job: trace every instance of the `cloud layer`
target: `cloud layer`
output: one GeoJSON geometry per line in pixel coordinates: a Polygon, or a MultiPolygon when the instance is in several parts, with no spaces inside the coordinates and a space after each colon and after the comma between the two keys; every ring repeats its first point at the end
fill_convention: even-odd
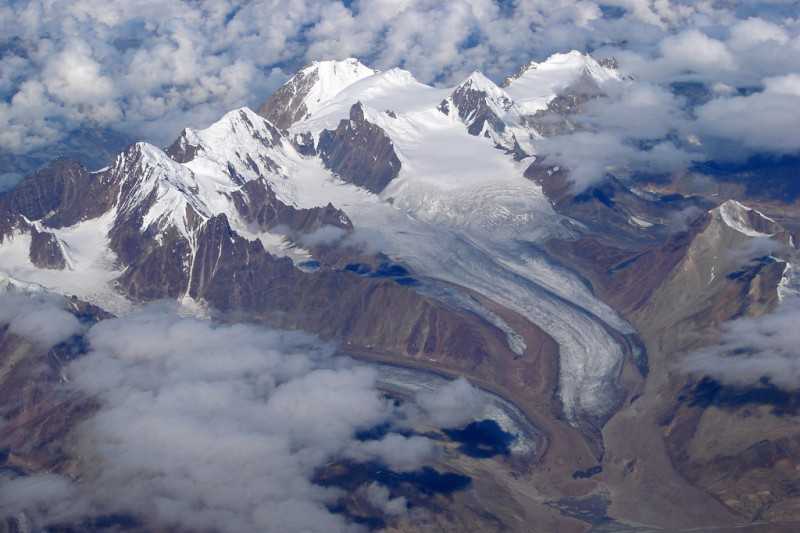
{"type": "Polygon", "coordinates": [[[744,318],[727,323],[723,328],[721,339],[719,344],[689,355],[684,366],[688,371],[710,376],[726,384],[745,386],[758,384],[764,377],[780,388],[794,390],[800,389],[800,330],[796,327],[800,320],[800,298],[794,297],[785,300],[775,312],[758,318],[744,318]]]}
{"type": "Polygon", "coordinates": [[[485,406],[485,397],[464,378],[459,378],[434,391],[424,391],[417,395],[416,402],[425,412],[428,419],[438,427],[447,428],[460,427],[472,421],[475,414],[480,413],[485,406]]]}
{"type": "Polygon", "coordinates": [[[0,298],[0,325],[7,325],[9,332],[17,336],[22,337],[46,349],[58,344],[81,332],[82,326],[74,316],[65,310],[63,298],[51,295],[34,293],[30,295],[13,293],[1,293],[0,298]]]}
{"type": "MultiPolygon", "coordinates": [[[[312,483],[316,470],[334,460],[379,461],[398,471],[415,470],[435,459],[437,449],[430,439],[390,432],[376,440],[359,440],[355,434],[382,425],[404,424],[405,413],[377,389],[375,371],[346,358],[332,357],[334,348],[304,334],[279,332],[248,325],[215,325],[206,321],[180,317],[167,307],[150,307],[123,318],[101,321],[85,334],[92,350],[68,366],[69,385],[99,400],[101,410],[73,431],[74,455],[80,457],[82,482],[75,484],[53,475],[22,478],[0,485],[0,509],[7,511],[25,509],[44,521],[75,519],[90,513],[131,513],[169,527],[179,524],[190,529],[227,531],[326,532],[355,530],[343,515],[330,513],[329,508],[342,494],[312,483]]],[[[369,503],[391,515],[404,513],[405,503],[381,487],[362,487],[369,503]]]]}

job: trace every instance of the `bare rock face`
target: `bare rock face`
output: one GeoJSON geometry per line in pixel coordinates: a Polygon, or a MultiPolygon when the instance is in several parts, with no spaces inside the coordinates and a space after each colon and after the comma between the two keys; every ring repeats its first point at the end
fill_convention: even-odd
{"type": "Polygon", "coordinates": [[[206,300],[222,312],[243,308],[252,308],[258,296],[255,291],[268,289],[273,281],[287,275],[291,275],[294,269],[292,261],[287,258],[275,258],[265,251],[260,241],[248,241],[242,238],[232,230],[225,215],[218,215],[206,221],[200,228],[196,237],[196,248],[192,262],[190,277],[189,293],[193,298],[206,300]]]}
{"type": "Polygon", "coordinates": [[[185,294],[189,279],[189,267],[192,255],[191,244],[173,228],[169,228],[156,239],[151,235],[143,235],[137,232],[123,234],[119,231],[114,233],[119,251],[128,258],[127,267],[116,281],[119,289],[136,301],[145,301],[166,298],[178,298],[185,294]]]}
{"type": "Polygon", "coordinates": [[[0,212],[8,214],[22,215],[30,220],[40,220],[47,226],[55,228],[70,226],[87,219],[94,218],[106,212],[112,205],[116,197],[114,188],[107,173],[90,173],[78,162],[66,160],[57,160],[22,181],[17,187],[0,197],[0,212]]]}
{"type": "Polygon", "coordinates": [[[319,136],[318,153],[326,167],[346,181],[365,188],[375,193],[379,193],[399,174],[401,163],[394,149],[392,141],[380,127],[366,120],[363,107],[359,102],[351,107],[349,120],[342,120],[336,130],[324,130],[319,136]]]}
{"type": "Polygon", "coordinates": [[[669,453],[677,469],[691,482],[712,494],[739,515],[754,521],[794,521],[800,505],[797,490],[796,469],[800,455],[800,433],[789,429],[790,420],[796,416],[798,393],[781,391],[767,386],[729,387],[708,379],[688,385],[682,392],[680,405],[665,423],[664,433],[669,453]]]}
{"type": "MultiPolygon", "coordinates": [[[[467,126],[468,133],[475,136],[481,135],[487,125],[496,132],[502,134],[506,128],[504,121],[497,114],[488,103],[489,93],[469,81],[457,87],[450,97],[454,107],[458,110],[459,117],[467,126]]],[[[513,104],[509,98],[503,98],[497,103],[508,110],[513,104]]],[[[449,112],[449,104],[445,99],[438,108],[446,114],[449,112]]]]}
{"type": "Polygon", "coordinates": [[[36,228],[32,228],[30,250],[29,254],[31,262],[36,266],[40,268],[62,270],[66,267],[66,262],[61,245],[54,233],[38,231],[36,228]]]}
{"type": "Polygon", "coordinates": [[[344,212],[336,208],[330,203],[324,207],[316,207],[308,209],[300,209],[287,205],[279,200],[267,182],[263,180],[251,180],[243,185],[241,189],[232,194],[237,211],[248,222],[263,230],[268,230],[280,227],[287,229],[292,233],[308,234],[324,226],[332,226],[348,231],[353,229],[352,223],[344,212]]]}
{"type": "Polygon", "coordinates": [[[185,163],[194,159],[199,147],[190,140],[190,132],[186,129],[184,129],[181,134],[165,151],[174,161],[181,163],[185,163]]]}
{"type": "Polygon", "coordinates": [[[451,358],[467,366],[475,365],[489,358],[490,349],[508,351],[502,333],[473,316],[447,309],[442,305],[388,279],[362,277],[354,273],[331,270],[308,273],[298,270],[289,258],[276,258],[265,251],[260,241],[247,241],[233,232],[224,214],[209,219],[198,232],[196,253],[191,274],[190,297],[205,301],[223,313],[236,313],[259,318],[275,326],[313,331],[325,338],[338,338],[353,346],[374,346],[376,350],[419,356],[451,358]]]}
{"type": "Polygon", "coordinates": [[[300,71],[287,83],[274,92],[258,111],[262,115],[278,128],[287,129],[296,122],[305,118],[308,112],[304,101],[310,89],[319,79],[319,71],[312,69],[305,69],[300,71]]]}
{"type": "MultiPolygon", "coordinates": [[[[68,434],[76,425],[94,412],[96,405],[92,400],[62,387],[62,368],[70,361],[85,353],[85,340],[76,337],[49,349],[38,346],[8,332],[6,326],[0,326],[0,416],[5,421],[0,427],[0,469],[7,468],[22,474],[44,471],[62,473],[69,470],[73,462],[66,450],[68,434]]],[[[68,302],[67,310],[73,314],[83,323],[89,325],[111,316],[100,308],[73,299],[68,302]]]]}

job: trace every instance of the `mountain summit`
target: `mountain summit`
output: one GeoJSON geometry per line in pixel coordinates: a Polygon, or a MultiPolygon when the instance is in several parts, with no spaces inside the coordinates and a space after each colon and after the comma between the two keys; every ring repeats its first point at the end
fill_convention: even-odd
{"type": "Polygon", "coordinates": [[[349,58],[339,61],[316,61],[300,70],[270,97],[258,111],[279,128],[286,129],[296,122],[308,117],[312,113],[352,83],[377,73],[354,58],[349,58]]]}

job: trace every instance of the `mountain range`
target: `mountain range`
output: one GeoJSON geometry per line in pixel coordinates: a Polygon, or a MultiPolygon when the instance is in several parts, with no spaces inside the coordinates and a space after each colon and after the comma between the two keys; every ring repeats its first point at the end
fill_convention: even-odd
{"type": "MultiPolygon", "coordinates": [[[[247,322],[312,333],[356,359],[463,377],[515,405],[536,431],[536,451],[484,460],[447,456],[441,463],[474,481],[470,489],[439,498],[432,518],[422,524],[409,516],[384,519],[389,531],[638,531],[725,530],[774,531],[800,523],[800,434],[790,419],[798,397],[767,382],[731,385],[683,367],[687,354],[716,343],[729,320],[764,316],[795,295],[797,250],[796,205],[751,195],[736,186],[710,192],[688,190],[682,180],[628,181],[612,175],[582,191],[577,189],[567,168],[537,154],[537,142],[586,127],[577,118],[588,101],[602,101],[609,85],[628,83],[614,61],[571,52],[528,64],[499,85],[477,71],[454,87],[429,87],[401,68],[378,72],[353,59],[315,62],[297,72],[258,109],[233,109],[204,130],[186,129],[166,148],[137,141],[117,154],[109,166],[96,169],[65,159],[54,160],[0,196],[0,282],[7,292],[51,292],[68,298],[70,312],[90,322],[123,315],[148,302],[177,301],[185,312],[226,323],[247,322]]],[[[19,338],[0,328],[0,464],[21,474],[56,471],[80,478],[80,464],[63,443],[92,407],[59,394],[60,367],[80,353],[80,343],[44,348],[19,338]]],[[[8,531],[24,531],[19,518],[7,519],[8,531]]]]}

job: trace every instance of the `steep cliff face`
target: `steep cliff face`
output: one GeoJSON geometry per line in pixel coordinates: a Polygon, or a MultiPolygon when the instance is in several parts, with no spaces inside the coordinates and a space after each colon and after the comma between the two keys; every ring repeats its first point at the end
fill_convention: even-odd
{"type": "Polygon", "coordinates": [[[62,245],[56,236],[52,233],[44,231],[39,231],[34,226],[31,230],[30,259],[33,264],[39,268],[60,270],[66,267],[67,263],[62,245]]]}
{"type": "Polygon", "coordinates": [[[401,163],[394,149],[394,145],[383,129],[365,119],[363,104],[357,103],[350,108],[349,120],[342,120],[335,130],[324,130],[320,135],[317,148],[319,155],[326,167],[344,180],[376,193],[380,192],[400,173],[401,163]]]}
{"type": "Polygon", "coordinates": [[[98,217],[109,209],[115,200],[116,189],[106,174],[90,172],[79,163],[67,160],[56,160],[24,180],[10,191],[0,196],[0,207],[5,223],[0,232],[5,235],[10,231],[9,222],[23,217],[30,221],[40,221],[49,227],[60,228],[76,224],[80,221],[98,217]]]}
{"type": "Polygon", "coordinates": [[[353,224],[343,211],[333,206],[330,202],[323,207],[316,207],[308,209],[299,209],[281,202],[270,185],[264,180],[253,180],[244,184],[240,190],[234,191],[231,195],[238,212],[247,223],[256,225],[265,230],[281,228],[299,235],[311,233],[325,226],[338,228],[344,231],[349,231],[353,229],[353,224]]]}

